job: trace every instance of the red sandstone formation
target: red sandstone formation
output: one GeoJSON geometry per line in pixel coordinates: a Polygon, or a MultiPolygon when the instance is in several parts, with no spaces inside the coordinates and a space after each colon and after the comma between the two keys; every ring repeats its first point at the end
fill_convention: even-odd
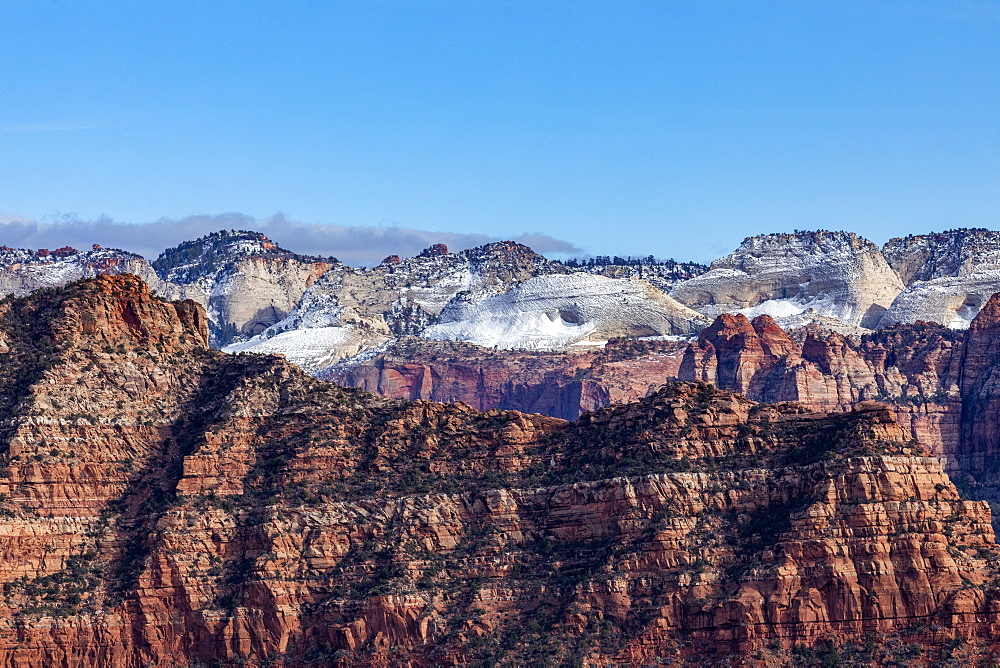
{"type": "MultiPolygon", "coordinates": [[[[882,405],[864,402],[850,412],[827,416],[794,404],[762,405],[704,384],[673,384],[638,402],[590,412],[576,423],[518,412],[386,399],[316,381],[277,357],[224,354],[208,349],[205,311],[194,302],[160,302],[137,278],[102,277],[0,305],[0,435],[5,445],[0,463],[0,665],[109,666],[218,664],[346,666],[584,663],[603,665],[699,660],[781,664],[797,644],[846,658],[914,664],[989,659],[1000,620],[996,545],[986,503],[962,500],[936,458],[911,442],[882,405]],[[890,640],[866,645],[866,633],[890,640]]],[[[720,343],[741,335],[762,370],[787,342],[764,320],[755,327],[735,322],[705,340],[720,343]]],[[[671,342],[619,342],[599,364],[629,364],[631,347],[671,342]]]]}
{"type": "Polygon", "coordinates": [[[543,414],[574,420],[584,411],[597,409],[609,404],[639,399],[658,389],[666,380],[677,378],[685,343],[673,341],[647,341],[613,340],[599,353],[559,353],[498,351],[460,342],[434,342],[406,336],[370,361],[335,367],[319,373],[319,377],[345,386],[356,387],[390,397],[448,402],[461,401],[481,410],[496,408],[543,414]]]}
{"type": "Polygon", "coordinates": [[[484,410],[495,407],[540,412],[569,419],[609,403],[634,400],[673,380],[703,381],[758,401],[795,401],[818,411],[844,411],[868,399],[888,404],[906,433],[948,460],[947,468],[987,480],[998,465],[993,463],[1000,451],[1000,384],[993,369],[1000,368],[1000,297],[995,297],[982,310],[966,333],[931,323],[897,325],[858,339],[812,329],[794,341],[766,315],[750,321],[741,314],[723,314],[691,344],[676,342],[614,341],[601,353],[525,353],[514,351],[491,351],[466,344],[404,340],[369,361],[331,368],[322,377],[389,396],[465,402],[484,410]]]}
{"type": "Polygon", "coordinates": [[[448,254],[448,248],[446,244],[436,243],[420,252],[417,257],[430,257],[446,255],[448,254]]]}

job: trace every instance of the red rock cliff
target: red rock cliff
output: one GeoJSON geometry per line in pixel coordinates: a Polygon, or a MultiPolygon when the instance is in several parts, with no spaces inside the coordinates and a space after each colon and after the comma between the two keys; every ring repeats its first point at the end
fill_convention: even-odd
{"type": "Polygon", "coordinates": [[[974,327],[963,333],[931,323],[901,324],[858,339],[814,329],[792,339],[766,315],[750,321],[741,315],[722,315],[693,342],[614,340],[601,352],[567,354],[488,350],[465,344],[404,339],[370,361],[330,368],[321,377],[393,397],[447,401],[461,400],[483,410],[497,407],[543,413],[569,419],[607,404],[639,399],[671,380],[704,381],[759,401],[796,401],[818,411],[844,411],[865,400],[878,400],[890,406],[906,432],[949,460],[949,470],[980,471],[997,452],[998,437],[989,425],[997,423],[989,409],[995,353],[992,307],[984,309],[974,327]]]}
{"type": "Polygon", "coordinates": [[[814,413],[794,404],[760,405],[701,383],[672,385],[641,401],[589,413],[576,423],[510,411],[479,412],[466,405],[389,400],[313,380],[279,358],[224,354],[205,348],[204,315],[197,305],[161,303],[130,277],[114,277],[4,303],[0,326],[6,350],[0,381],[4,412],[0,490],[0,665],[121,666],[211,663],[265,665],[463,665],[474,662],[522,665],[579,660],[599,665],[699,658],[785,661],[794,645],[836,647],[887,662],[900,647],[920,650],[920,660],[973,660],[991,652],[997,627],[996,550],[987,504],[962,500],[937,460],[909,441],[885,408],[871,403],[839,416],[814,413]],[[866,632],[892,637],[884,647],[865,647],[866,632]]]}

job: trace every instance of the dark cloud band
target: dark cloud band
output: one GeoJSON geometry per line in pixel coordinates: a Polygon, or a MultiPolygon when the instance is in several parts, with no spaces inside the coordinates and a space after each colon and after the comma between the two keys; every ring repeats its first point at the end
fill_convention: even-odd
{"type": "MultiPolygon", "coordinates": [[[[152,260],[165,249],[221,229],[247,229],[262,232],[284,247],[303,254],[333,256],[350,265],[372,265],[392,253],[404,257],[415,255],[433,243],[444,243],[454,252],[500,239],[496,237],[473,233],[436,232],[402,227],[377,227],[330,225],[294,221],[281,214],[259,220],[238,212],[218,215],[195,215],[176,220],[164,218],[150,223],[137,224],[123,223],[104,217],[93,220],[83,220],[71,215],[51,218],[40,221],[14,216],[0,216],[0,244],[24,248],[55,248],[67,245],[82,248],[94,243],[135,252],[152,260]]],[[[580,255],[583,251],[571,243],[534,231],[510,239],[526,244],[541,254],[580,255]]]]}

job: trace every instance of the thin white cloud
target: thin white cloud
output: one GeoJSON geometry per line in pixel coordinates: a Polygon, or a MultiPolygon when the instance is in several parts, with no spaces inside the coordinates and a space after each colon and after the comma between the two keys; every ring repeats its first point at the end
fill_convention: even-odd
{"type": "MultiPolygon", "coordinates": [[[[221,229],[255,230],[263,233],[284,248],[303,254],[335,257],[348,264],[355,266],[376,264],[388,255],[413,256],[434,243],[444,243],[454,252],[501,239],[483,234],[436,232],[395,226],[391,227],[327,225],[292,221],[281,213],[261,220],[237,212],[218,215],[197,215],[175,220],[167,218],[144,224],[121,223],[106,217],[84,221],[70,214],[48,216],[40,221],[18,216],[0,214],[0,244],[25,248],[55,248],[67,245],[83,249],[94,243],[135,252],[152,260],[163,250],[221,229]]],[[[528,245],[541,254],[562,256],[581,255],[582,250],[571,243],[534,231],[510,239],[528,245]]]]}

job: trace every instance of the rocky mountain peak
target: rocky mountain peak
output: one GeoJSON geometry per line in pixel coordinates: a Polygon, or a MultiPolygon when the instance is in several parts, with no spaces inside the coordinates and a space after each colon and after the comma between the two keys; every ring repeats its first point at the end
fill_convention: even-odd
{"type": "Polygon", "coordinates": [[[484,285],[517,283],[541,274],[568,273],[568,270],[559,263],[549,260],[525,245],[510,240],[490,243],[464,251],[460,254],[469,260],[472,270],[481,276],[484,285]]]}
{"type": "Polygon", "coordinates": [[[718,315],[711,325],[700,333],[699,341],[703,343],[719,339],[727,339],[737,336],[756,336],[756,333],[749,319],[741,313],[726,313],[718,315]]]}
{"type": "Polygon", "coordinates": [[[751,258],[759,258],[766,255],[774,255],[799,256],[805,254],[824,254],[838,252],[878,251],[878,246],[852,232],[842,231],[817,230],[813,231],[797,231],[790,233],[774,233],[753,236],[745,238],[738,249],[731,254],[715,261],[711,264],[712,268],[720,267],[745,269],[753,266],[751,258]]]}
{"type": "Polygon", "coordinates": [[[940,278],[965,276],[979,272],[1000,270],[1000,232],[983,228],[960,228],[937,233],[914,235],[891,239],[882,247],[882,254],[907,285],[920,281],[927,281],[940,278]]]}
{"type": "Polygon", "coordinates": [[[262,233],[245,230],[220,230],[191,241],[184,242],[161,253],[152,265],[158,276],[163,280],[178,283],[194,283],[200,278],[214,274],[238,260],[253,257],[264,257],[278,259],[293,259],[303,263],[322,262],[333,264],[339,263],[335,258],[299,255],[279,246],[262,233]]]}
{"type": "MultiPolygon", "coordinates": [[[[9,320],[16,317],[17,322],[33,320],[33,336],[49,340],[56,344],[95,349],[107,347],[154,349],[165,353],[205,349],[208,345],[208,324],[203,307],[193,301],[167,302],[153,295],[148,285],[139,277],[129,274],[102,275],[65,286],[35,293],[29,297],[8,300],[0,306],[0,313],[9,320]]],[[[9,332],[5,338],[17,337],[17,333],[9,332]]]]}
{"type": "Polygon", "coordinates": [[[445,255],[449,254],[447,245],[442,243],[436,243],[425,249],[417,256],[420,257],[431,257],[445,255]]]}
{"type": "Polygon", "coordinates": [[[791,316],[801,314],[810,309],[817,315],[835,318],[847,324],[873,328],[904,287],[898,276],[886,262],[875,244],[850,232],[820,230],[748,237],[733,253],[713,262],[710,271],[675,285],[669,294],[677,300],[706,315],[742,310],[751,315],[765,313],[775,316],[791,316]]]}
{"type": "Polygon", "coordinates": [[[762,314],[755,317],[751,322],[753,328],[756,333],[761,336],[785,336],[785,332],[774,320],[770,315],[762,314]]]}

